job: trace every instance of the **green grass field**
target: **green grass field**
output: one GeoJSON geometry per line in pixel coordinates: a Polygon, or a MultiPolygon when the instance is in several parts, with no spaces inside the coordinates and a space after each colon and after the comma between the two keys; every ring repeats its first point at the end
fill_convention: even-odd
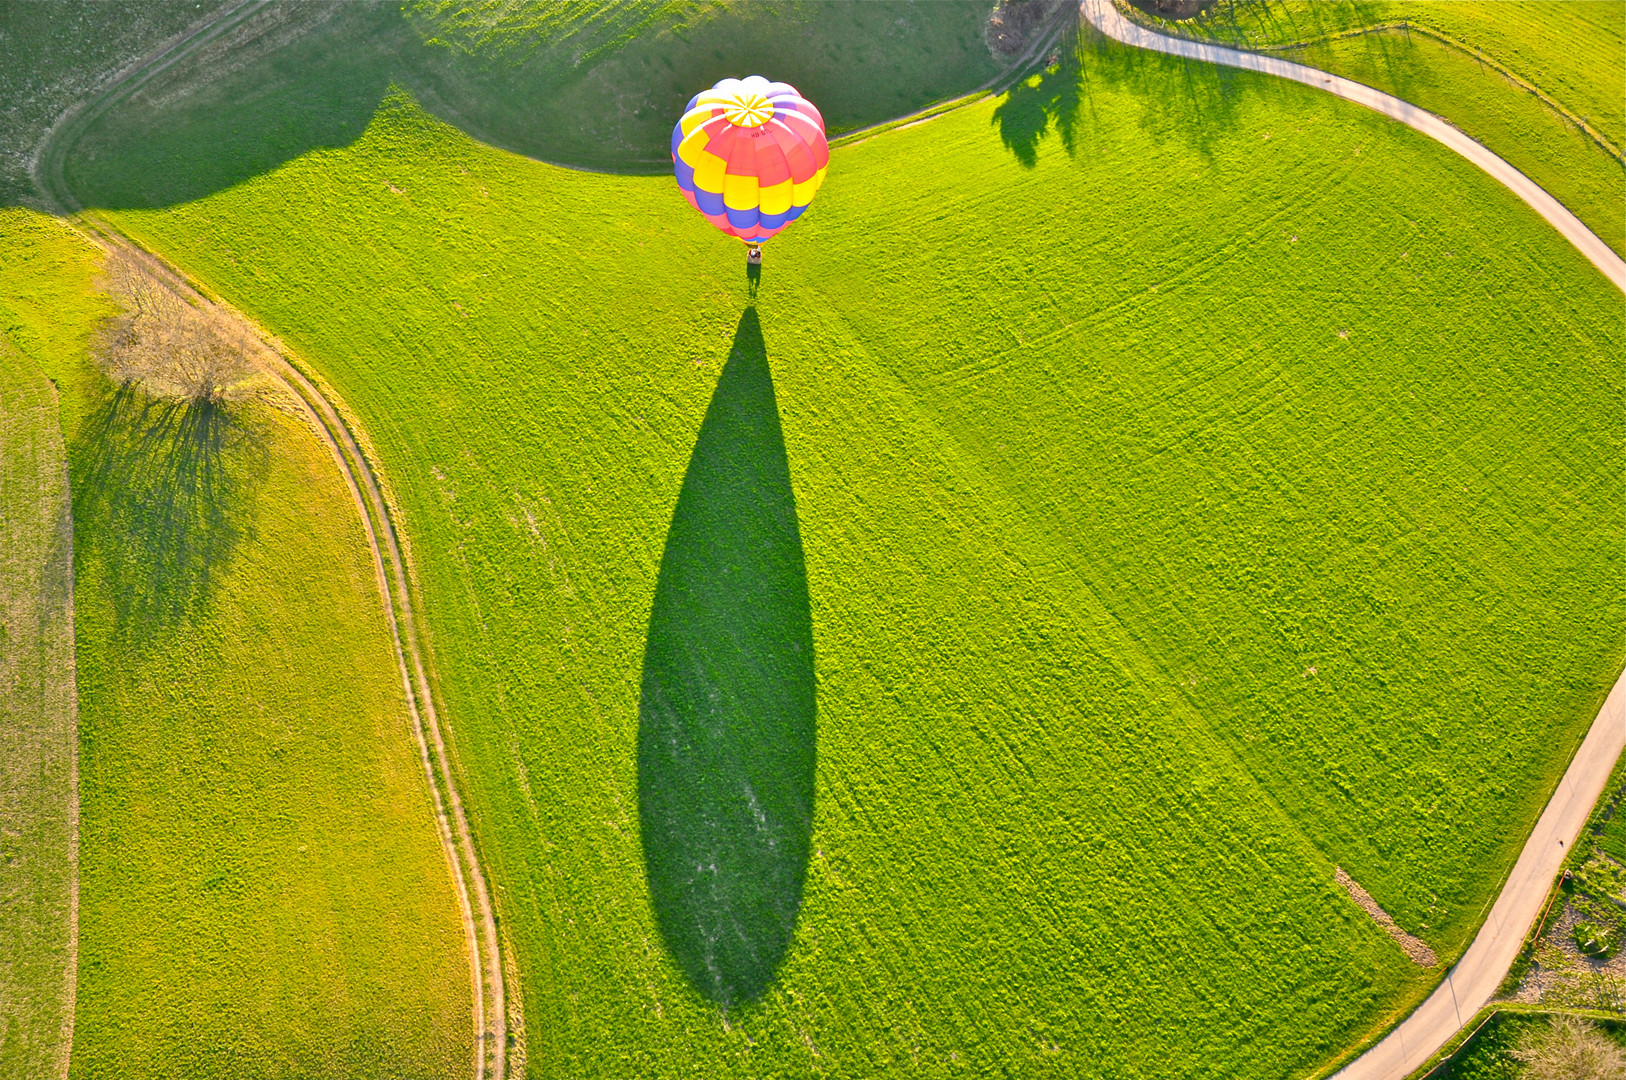
{"type": "Polygon", "coordinates": [[[449,1077],[467,1075],[473,1055],[469,973],[461,924],[360,524],[330,457],[305,424],[269,395],[217,409],[185,407],[115,390],[86,359],[87,336],[108,304],[93,292],[97,251],[50,219],[10,210],[0,217],[4,304],[31,313],[57,340],[41,361],[60,385],[72,478],[81,770],[79,961],[72,1077],[449,1077]]]}
{"type": "Polygon", "coordinates": [[[37,261],[19,259],[8,241],[22,226],[24,212],[0,210],[0,248],[10,257],[0,260],[0,718],[0,928],[0,1076],[60,1077],[67,1063],[72,1025],[77,874],[76,701],[74,678],[72,528],[66,454],[55,391],[40,366],[72,355],[81,346],[73,330],[86,313],[87,297],[74,289],[75,252],[53,251],[37,261]]]}
{"type": "MultiPolygon", "coordinates": [[[[1625,655],[1619,293],[1508,192],[1423,137],[1309,89],[1100,47],[996,101],[839,149],[814,211],[771,246],[753,309],[737,245],[708,230],[663,178],[581,174],[478,145],[395,93],[357,138],[191,204],[110,216],[270,325],[329,379],[367,424],[404,513],[477,830],[518,953],[534,1075],[1280,1076],[1306,1071],[1382,1026],[1432,985],[1331,881],[1335,862],[1448,959],[1466,943],[1625,655]],[[759,590],[784,612],[797,606],[783,556],[729,563],[720,521],[755,529],[725,471],[691,487],[744,311],[755,310],[782,434],[810,608],[817,718],[810,851],[790,948],[760,999],[712,993],[662,920],[663,869],[646,857],[650,779],[640,771],[640,717],[658,644],[684,628],[660,618],[666,559],[709,549],[718,612],[759,590]]],[[[776,789],[795,811],[800,729],[775,732],[776,789]]],[[[750,823],[720,824],[720,849],[752,864],[750,823]]],[[[784,914],[782,877],[765,881],[769,927],[784,914]]],[[[773,491],[771,435],[755,468],[773,491]]],[[[756,636],[744,656],[785,654],[756,636]]],[[[790,551],[783,522],[762,536],[790,551]]]]}
{"type": "Polygon", "coordinates": [[[393,83],[409,86],[441,115],[493,144],[578,167],[655,172],[668,170],[671,122],[696,90],[767,57],[776,57],[775,73],[819,101],[831,133],[885,120],[976,88],[1002,72],[981,38],[988,7],[983,0],[916,3],[873,0],[774,3],[448,4],[288,6],[252,19],[220,44],[170,66],[80,140],[67,164],[68,180],[86,202],[102,206],[155,206],[187,201],[230,186],[315,148],[344,146],[358,137],[393,83]]]}
{"type": "Polygon", "coordinates": [[[100,82],[219,6],[222,0],[53,0],[49,3],[9,3],[0,9],[0,53],[6,60],[0,67],[0,115],[0,206],[37,201],[26,162],[38,140],[68,105],[78,100],[100,82]]]}
{"type": "Polygon", "coordinates": [[[1174,30],[1258,49],[1303,42],[1307,46],[1285,53],[1289,58],[1375,86],[1449,119],[1540,184],[1618,251],[1626,252],[1626,71],[1626,8],[1612,0],[1567,0],[1563,2],[1452,2],[1405,0],[1345,2],[1257,1],[1218,5],[1201,19],[1174,24],[1174,30]],[[1548,97],[1549,103],[1509,79],[1498,66],[1548,97]],[[1364,28],[1395,27],[1403,22],[1412,27],[1344,37],[1364,28]],[[1607,144],[1603,146],[1575,123],[1586,122],[1607,144]]]}

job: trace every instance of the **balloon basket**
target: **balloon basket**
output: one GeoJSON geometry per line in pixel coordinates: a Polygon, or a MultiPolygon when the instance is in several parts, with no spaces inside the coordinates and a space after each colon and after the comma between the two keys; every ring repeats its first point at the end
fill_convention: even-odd
{"type": "Polygon", "coordinates": [[[747,257],[747,261],[749,265],[760,265],[762,260],[762,248],[758,245],[748,246],[747,257]]]}

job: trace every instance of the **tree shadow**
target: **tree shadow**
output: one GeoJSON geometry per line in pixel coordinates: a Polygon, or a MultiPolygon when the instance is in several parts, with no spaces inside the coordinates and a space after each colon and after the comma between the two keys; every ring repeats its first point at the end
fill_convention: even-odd
{"type": "Polygon", "coordinates": [[[793,491],[764,340],[754,307],[746,309],[704,420],[678,498],[659,571],[644,657],[638,751],[639,801],[645,864],[656,921],[671,957],[699,994],[725,1008],[760,998],[791,944],[810,853],[815,774],[816,702],[811,612],[793,491]]]}
{"type": "MultiPolygon", "coordinates": [[[[670,127],[694,92],[727,75],[744,75],[769,60],[774,74],[815,98],[832,133],[874,123],[971,90],[998,70],[975,30],[987,15],[980,0],[921,5],[904,0],[843,0],[817,4],[692,5],[643,0],[612,4],[404,4],[396,0],[304,1],[232,8],[195,41],[91,103],[59,130],[41,164],[46,183],[61,200],[98,208],[155,208],[189,202],[256,177],[316,149],[348,146],[361,136],[395,85],[412,95],[425,109],[482,141],[544,160],[617,173],[668,173],[670,127]]],[[[84,30],[57,19],[46,28],[66,39],[84,30]]],[[[0,189],[0,203],[24,198],[27,191],[0,189]]],[[[105,19],[136,18],[110,6],[105,19]]]]}
{"type": "Polygon", "coordinates": [[[74,511],[82,552],[101,563],[118,627],[167,629],[206,613],[219,577],[236,547],[251,532],[252,500],[266,464],[263,444],[220,403],[158,400],[129,384],[110,388],[76,434],[72,456],[74,511]]]}
{"type": "Polygon", "coordinates": [[[1139,126],[1156,140],[1178,137],[1206,155],[1217,137],[1235,125],[1241,93],[1266,93],[1260,81],[1234,69],[1134,48],[1107,39],[1092,28],[1072,22],[1064,32],[1050,66],[1013,86],[993,112],[992,121],[1005,145],[1024,168],[1036,167],[1041,143],[1053,130],[1067,155],[1073,158],[1103,106],[1096,99],[1095,92],[1107,89],[1140,101],[1139,126]]]}
{"type": "Polygon", "coordinates": [[[1085,91],[1077,22],[1072,22],[1064,32],[1057,51],[1057,61],[1035,76],[1018,82],[994,111],[991,122],[998,127],[1002,142],[1026,169],[1037,165],[1039,144],[1053,124],[1070,158],[1075,152],[1079,114],[1085,91]]]}
{"type": "Polygon", "coordinates": [[[1384,4],[1370,0],[1322,0],[1309,4],[1293,4],[1264,0],[1227,0],[1211,7],[1192,20],[1193,26],[1215,41],[1243,48],[1255,48],[1259,42],[1250,37],[1249,29],[1262,26],[1267,40],[1284,43],[1298,42],[1388,21],[1392,12],[1384,4]]]}
{"type": "Polygon", "coordinates": [[[1210,154],[1216,141],[1238,123],[1238,107],[1243,94],[1266,94],[1275,91],[1274,79],[1233,68],[1118,44],[1090,28],[1079,36],[1080,73],[1084,85],[1080,96],[1093,107],[1092,88],[1097,87],[1132,96],[1140,102],[1139,127],[1156,141],[1178,139],[1205,155],[1210,154]]]}

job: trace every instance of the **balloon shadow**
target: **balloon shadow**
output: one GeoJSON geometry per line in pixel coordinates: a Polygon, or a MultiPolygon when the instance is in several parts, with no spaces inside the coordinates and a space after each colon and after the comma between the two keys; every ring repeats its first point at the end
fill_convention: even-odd
{"type": "Polygon", "coordinates": [[[726,1008],[760,998],[791,944],[810,854],[815,774],[816,696],[809,596],[792,486],[765,345],[755,308],[745,310],[682,483],[660,567],[644,656],[638,751],[639,804],[645,865],[657,925],[672,958],[699,994],[726,1008]]]}

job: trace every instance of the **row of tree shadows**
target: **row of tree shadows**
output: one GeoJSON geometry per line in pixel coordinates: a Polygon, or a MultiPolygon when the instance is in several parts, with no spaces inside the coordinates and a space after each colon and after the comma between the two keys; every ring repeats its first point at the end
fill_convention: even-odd
{"type": "MultiPolygon", "coordinates": [[[[427,109],[483,139],[549,160],[556,158],[553,129],[529,129],[491,103],[551,92],[552,82],[526,82],[512,71],[487,72],[472,62],[449,73],[436,65],[456,53],[433,49],[435,63],[395,5],[366,4],[298,6],[286,28],[275,22],[231,34],[225,48],[233,60],[197,70],[188,62],[158,73],[135,97],[114,102],[109,111],[77,134],[65,161],[67,183],[82,204],[103,207],[161,207],[192,201],[258,176],[316,148],[346,146],[359,138],[393,87],[406,87],[427,109]],[[278,33],[287,38],[267,49],[278,33]]],[[[1176,138],[1205,150],[1236,121],[1241,96],[1277,92],[1272,81],[1223,68],[1119,45],[1074,22],[1069,22],[1040,72],[1013,85],[992,115],[998,137],[1023,166],[1035,166],[1041,141],[1054,131],[1068,153],[1088,162],[1089,133],[1098,120],[1093,95],[1104,89],[1129,92],[1139,103],[1139,124],[1156,138],[1176,138]]],[[[665,170],[665,133],[627,162],[576,163],[643,174],[665,170]]],[[[1396,76],[1405,74],[1409,43],[1386,35],[1368,35],[1368,50],[1396,76]]],[[[0,188],[0,203],[19,201],[25,194],[0,188]]],[[[1320,30],[1318,19],[1302,28],[1307,37],[1320,30]]]]}

